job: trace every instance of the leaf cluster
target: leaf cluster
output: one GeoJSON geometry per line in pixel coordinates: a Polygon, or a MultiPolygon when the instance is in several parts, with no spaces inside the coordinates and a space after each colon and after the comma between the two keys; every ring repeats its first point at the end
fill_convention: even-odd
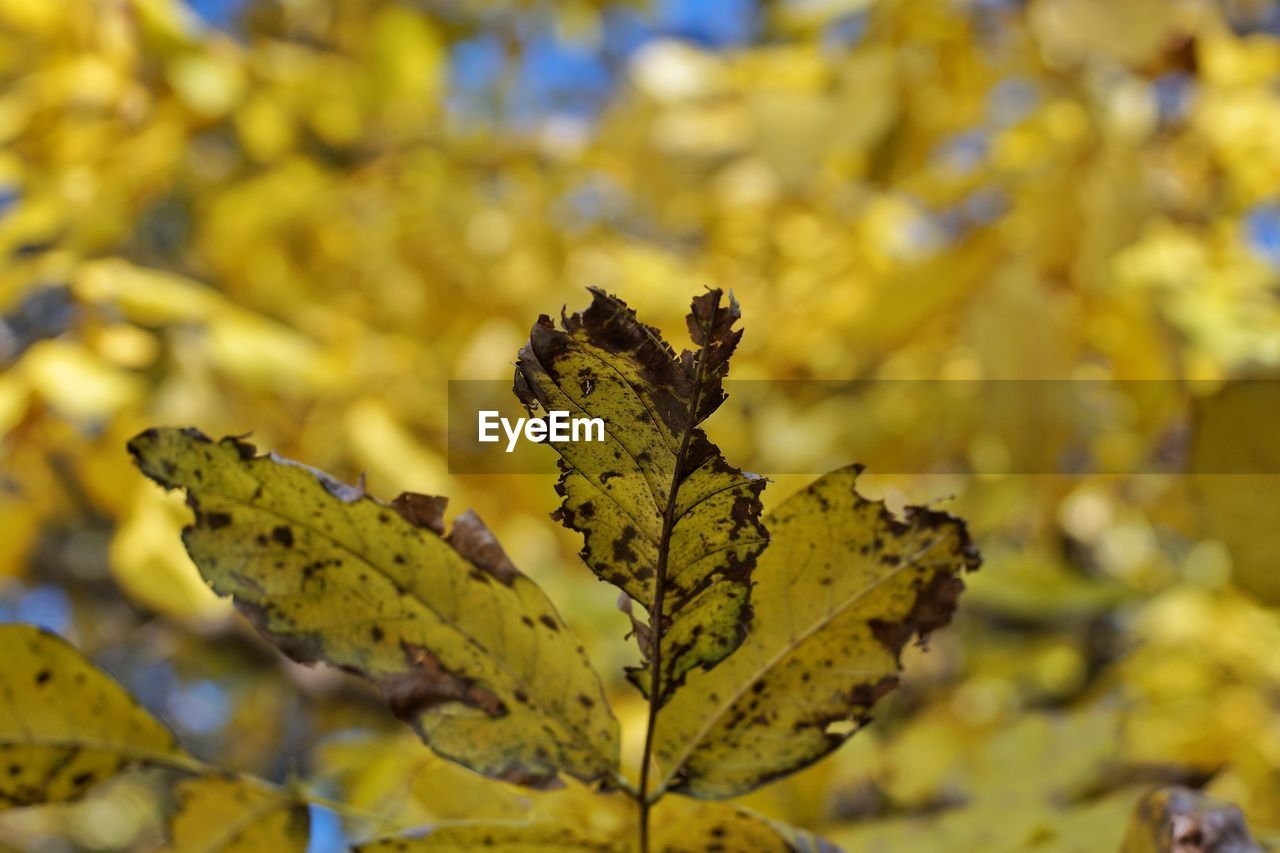
{"type": "MultiPolygon", "coordinates": [[[[737,302],[714,289],[696,298],[686,321],[695,347],[678,353],[618,298],[594,290],[590,307],[555,324],[544,315],[518,356],[514,390],[532,414],[562,408],[606,420],[605,442],[552,442],[560,463],[556,519],[583,537],[582,559],[600,579],[619,588],[641,659],[627,674],[648,706],[638,785],[623,770],[619,722],[585,650],[547,595],[517,567],[485,524],[469,510],[445,524],[446,499],[407,492],[386,503],[311,467],[256,449],[238,437],[213,441],[194,429],[150,428],[128,443],[141,472],[166,488],[184,490],[195,517],[182,542],[214,592],[231,599],[262,636],[296,662],[337,666],[376,685],[392,712],[439,755],[492,779],[540,789],[563,787],[566,777],[633,804],[636,829],[598,835],[553,821],[440,825],[422,839],[372,842],[369,849],[448,850],[481,843],[511,849],[700,849],[720,843],[736,849],[817,849],[825,843],[732,806],[684,806],[678,832],[667,822],[651,827],[651,813],[668,792],[710,801],[735,797],[823,758],[868,722],[873,705],[898,684],[903,646],[946,625],[978,556],[958,518],[919,506],[896,516],[856,492],[857,466],[830,472],[765,515],[761,499],[767,480],[731,465],[701,427],[726,397],[721,384],[741,334],[737,302]]],[[[128,764],[161,766],[195,775],[181,786],[172,832],[178,846],[237,827],[226,847],[272,839],[284,848],[307,835],[298,794],[214,772],[187,755],[159,723],[60,640],[24,627],[23,663],[6,671],[10,694],[31,697],[57,679],[57,713],[36,718],[27,702],[4,726],[14,767],[0,791],[12,805],[67,800],[128,764]]]]}

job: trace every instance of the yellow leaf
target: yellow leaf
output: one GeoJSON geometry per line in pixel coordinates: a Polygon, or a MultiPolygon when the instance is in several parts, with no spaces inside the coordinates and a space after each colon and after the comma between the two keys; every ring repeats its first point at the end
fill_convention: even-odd
{"type": "Polygon", "coordinates": [[[108,418],[137,400],[144,391],[143,382],[135,375],[111,366],[80,344],[67,340],[43,340],[31,347],[21,360],[21,368],[31,388],[50,405],[70,418],[90,420],[108,418]]]}
{"type": "Polygon", "coordinates": [[[120,687],[63,639],[34,626],[16,624],[0,626],[0,645],[4,659],[0,677],[0,747],[0,808],[76,800],[96,783],[115,775],[130,764],[181,764],[186,757],[170,732],[120,687]]]}
{"type": "Polygon", "coordinates": [[[330,386],[339,368],[335,361],[313,341],[282,324],[245,310],[229,309],[209,320],[208,359],[245,386],[278,389],[293,392],[318,390],[330,386]]]}
{"type": "Polygon", "coordinates": [[[8,25],[34,36],[47,37],[58,33],[62,28],[66,27],[71,15],[72,4],[67,0],[8,0],[0,6],[0,18],[8,25]]]}
{"type": "MultiPolygon", "coordinates": [[[[703,853],[707,850],[750,850],[754,853],[837,853],[837,848],[822,839],[729,804],[696,802],[671,797],[658,806],[653,836],[648,847],[654,853],[703,853]]],[[[635,826],[615,827],[607,830],[569,825],[562,821],[534,821],[454,821],[436,825],[420,838],[382,838],[356,848],[361,853],[405,852],[440,853],[461,853],[479,848],[507,850],[514,853],[553,853],[559,850],[597,850],[612,853],[630,853],[637,849],[635,826]]]]}
{"type": "Polygon", "coordinates": [[[1029,17],[1033,32],[1050,62],[1056,65],[1069,64],[1099,55],[1137,66],[1155,56],[1169,37],[1173,18],[1167,0],[1134,0],[1118,6],[1102,0],[1042,0],[1032,6],[1029,17]]]}
{"type": "Polygon", "coordinates": [[[752,851],[756,853],[838,853],[838,847],[807,833],[762,817],[744,809],[727,804],[703,803],[670,797],[658,807],[654,817],[658,827],[651,841],[651,848],[658,853],[701,853],[712,850],[737,851],[752,851]]]}
{"type": "Polygon", "coordinates": [[[829,473],[786,501],[765,520],[772,536],[755,574],[754,627],[741,648],[711,672],[695,674],[673,698],[658,723],[655,750],[665,770],[662,787],[705,798],[730,797],[809,764],[831,752],[868,721],[872,704],[899,684],[900,651],[913,634],[922,638],[948,622],[963,586],[958,574],[978,567],[980,560],[960,519],[915,506],[899,521],[881,503],[862,498],[855,489],[858,466],[829,473]]]}
{"type": "Polygon", "coordinates": [[[560,851],[599,851],[603,853],[624,853],[626,848],[607,838],[594,838],[554,823],[520,822],[459,822],[439,824],[423,836],[380,839],[356,847],[358,853],[465,853],[483,848],[500,850],[506,853],[556,853],[560,851]]]}
{"type": "Polygon", "coordinates": [[[30,404],[31,390],[28,384],[18,372],[7,372],[0,375],[0,440],[19,424],[26,414],[30,404]]]}
{"type": "Polygon", "coordinates": [[[104,304],[118,309],[129,319],[141,325],[153,325],[187,320],[199,321],[226,307],[226,301],[216,291],[193,280],[172,273],[142,268],[118,259],[92,261],[80,267],[72,286],[77,297],[87,302],[104,304]]]}
{"type": "Polygon", "coordinates": [[[171,850],[186,853],[251,853],[268,850],[276,853],[306,853],[309,835],[309,811],[306,805],[268,788],[232,778],[211,776],[190,779],[179,784],[176,790],[177,810],[170,823],[171,850]]]}
{"type": "Polygon", "coordinates": [[[291,117],[277,101],[266,94],[254,94],[236,114],[236,127],[247,154],[257,161],[263,162],[272,160],[286,153],[295,141],[295,131],[291,117]]]}
{"type": "Polygon", "coordinates": [[[343,415],[344,435],[356,460],[375,482],[384,482],[400,489],[412,484],[417,488],[436,492],[452,489],[456,485],[442,460],[424,447],[395,415],[386,404],[376,397],[370,396],[354,401],[343,415]]]}
{"type": "Polygon", "coordinates": [[[243,70],[230,58],[193,53],[178,57],[171,62],[167,70],[167,76],[176,93],[186,106],[205,119],[215,119],[229,113],[242,98],[246,82],[243,70]]]}
{"type": "Polygon", "coordinates": [[[410,731],[400,730],[381,735],[354,731],[342,732],[316,746],[311,753],[316,775],[336,788],[343,802],[357,809],[378,814],[392,827],[408,828],[429,822],[462,819],[481,813],[492,819],[517,819],[525,816],[530,791],[485,778],[419,747],[410,731]]]}
{"type": "Polygon", "coordinates": [[[661,665],[657,703],[664,703],[695,666],[711,667],[738,646],[746,632],[749,616],[750,573],[768,538],[759,520],[764,479],[730,466],[698,426],[723,402],[722,380],[742,332],[732,329],[740,315],[736,301],[722,307],[720,290],[695,298],[687,322],[699,351],[678,356],[653,328],[643,325],[623,302],[596,289],[587,311],[565,318],[562,331],[543,316],[519,356],[515,390],[530,411],[564,411],[604,421],[605,441],[547,441],[561,456],[561,477],[556,488],[564,499],[555,517],[584,536],[582,556],[595,573],[649,610],[651,626],[636,625],[636,634],[646,661],[629,672],[632,681],[649,696],[654,659],[661,665]],[[659,649],[650,648],[653,633],[659,636],[659,649]]]}
{"type": "Polygon", "coordinates": [[[27,563],[28,555],[37,538],[41,517],[40,510],[18,496],[0,491],[0,577],[11,575],[21,575],[27,563]]]}
{"type": "Polygon", "coordinates": [[[616,772],[620,736],[602,687],[585,654],[543,592],[516,569],[479,517],[465,512],[445,537],[442,518],[445,500],[406,493],[389,506],[308,467],[277,457],[255,457],[253,447],[229,438],[216,443],[193,430],[164,429],[142,432],[128,447],[145,474],[168,488],[185,488],[197,520],[183,535],[189,553],[217,593],[229,595],[262,633],[296,661],[324,661],[363,675],[382,689],[394,713],[442,755],[489,776],[534,786],[552,785],[561,770],[586,782],[609,780],[616,772]]]}
{"type": "Polygon", "coordinates": [[[209,589],[182,546],[179,535],[187,514],[177,496],[169,495],[149,484],[141,484],[134,496],[129,513],[118,526],[109,550],[110,566],[115,579],[131,599],[163,614],[179,618],[212,620],[224,617],[230,610],[229,604],[209,589]]]}
{"type": "Polygon", "coordinates": [[[377,735],[347,731],[324,742],[313,753],[318,778],[335,785],[343,802],[364,812],[379,814],[385,823],[383,834],[393,828],[456,823],[482,814],[486,822],[547,824],[590,838],[607,837],[622,832],[635,834],[636,804],[622,792],[607,796],[574,781],[552,791],[533,791],[480,776],[412,744],[410,734],[377,735]]]}
{"type": "Polygon", "coordinates": [[[168,0],[133,0],[129,5],[130,11],[136,13],[142,30],[149,36],[163,42],[166,47],[190,44],[199,31],[199,20],[194,11],[184,4],[176,4],[168,0]]]}
{"type": "Polygon", "coordinates": [[[416,131],[430,114],[439,98],[442,82],[444,52],[441,38],[427,18],[405,7],[390,5],[382,8],[371,20],[368,35],[369,67],[376,97],[385,104],[385,119],[396,129],[406,133],[416,131]]]}

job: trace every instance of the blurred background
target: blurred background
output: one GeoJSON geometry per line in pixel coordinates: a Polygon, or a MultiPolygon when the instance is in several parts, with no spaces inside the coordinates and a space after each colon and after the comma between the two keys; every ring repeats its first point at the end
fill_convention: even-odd
{"type": "MultiPolygon", "coordinates": [[[[745,798],[748,806],[821,832],[851,850],[1116,850],[1133,801],[1154,783],[1185,782],[1240,804],[1260,835],[1280,833],[1280,476],[1213,473],[1217,453],[1246,446],[1276,472],[1275,426],[1236,384],[1280,371],[1280,5],[1262,0],[732,0],[457,2],[426,0],[0,0],[0,619],[41,624],[68,637],[169,723],[196,755],[278,781],[294,780],[407,826],[456,817],[517,817],[540,798],[438,761],[354,679],[285,663],[204,587],[178,541],[188,511],[132,469],[123,443],[151,424],[195,425],[211,435],[237,434],[391,497],[403,489],[451,496],[451,515],[474,506],[522,568],[545,586],[608,676],[634,767],[644,708],[620,676],[635,655],[613,592],[578,562],[578,537],[552,523],[552,476],[452,473],[446,459],[448,379],[505,380],[536,315],[586,306],[588,284],[609,288],[682,347],[688,299],[709,285],[733,290],[743,307],[745,336],[732,372],[738,380],[860,380],[859,394],[728,407],[708,425],[732,462],[806,471],[809,458],[868,464],[864,489],[896,506],[928,501],[967,518],[985,556],[953,626],[909,658],[906,684],[841,752],[798,776],[745,798]],[[1036,453],[1046,426],[969,406],[959,423],[893,393],[898,380],[1093,380],[1111,429],[1075,448],[1087,463],[1004,473],[1000,461],[1036,453]],[[936,472],[876,468],[942,436],[951,462],[936,472]],[[1134,389],[1160,387],[1158,405],[1134,389]]],[[[154,773],[109,782],[80,804],[0,814],[0,843],[47,851],[147,849],[161,839],[168,792],[154,773]]],[[[354,828],[315,808],[313,851],[338,849],[354,828]]],[[[766,470],[771,506],[811,478],[766,470]]]]}

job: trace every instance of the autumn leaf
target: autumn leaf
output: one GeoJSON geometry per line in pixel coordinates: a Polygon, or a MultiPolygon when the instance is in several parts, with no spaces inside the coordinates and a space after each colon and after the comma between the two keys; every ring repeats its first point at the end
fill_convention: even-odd
{"type": "Polygon", "coordinates": [[[554,517],[584,536],[582,557],[598,576],[621,589],[649,612],[650,624],[635,627],[645,662],[629,670],[630,679],[648,696],[655,668],[661,668],[656,704],[663,705],[694,667],[710,668],[740,645],[750,623],[750,574],[768,536],[759,519],[764,479],[729,465],[699,427],[725,400],[722,381],[742,332],[733,328],[741,314],[735,299],[723,306],[721,291],[712,290],[694,300],[686,322],[698,351],[677,354],[656,329],[641,323],[623,301],[593,288],[593,303],[583,312],[563,318],[560,330],[544,315],[533,328],[528,344],[519,352],[514,390],[530,412],[563,410],[605,421],[605,442],[549,442],[560,455],[561,477],[556,487],[563,500],[554,517]]]}
{"type": "Polygon", "coordinates": [[[188,853],[249,853],[268,849],[280,853],[305,853],[309,840],[310,814],[306,804],[262,785],[232,777],[206,776],[185,780],[176,787],[177,809],[170,822],[170,850],[188,853]]]}
{"type": "Polygon", "coordinates": [[[913,506],[898,520],[880,502],[864,499],[855,488],[859,465],[829,473],[783,503],[766,520],[773,538],[755,573],[756,624],[743,646],[716,669],[693,678],[670,702],[656,730],[656,753],[665,770],[661,790],[672,790],[707,799],[737,795],[813,762],[833,751],[869,720],[870,707],[899,683],[900,651],[913,635],[923,638],[949,621],[963,586],[958,574],[978,567],[980,560],[961,521],[944,513],[913,506]]]}
{"type": "Polygon", "coordinates": [[[515,568],[490,531],[473,513],[462,514],[446,536],[443,524],[444,499],[406,493],[387,505],[308,467],[274,456],[256,456],[253,447],[230,437],[216,443],[196,431],[166,428],[146,431],[129,443],[142,472],[168,488],[184,488],[197,517],[183,539],[196,565],[218,593],[229,596],[260,632],[290,657],[304,663],[324,661],[365,677],[381,688],[395,716],[410,724],[435,751],[487,776],[537,787],[554,784],[559,770],[588,783],[612,779],[617,765],[620,736],[600,683],[584,652],[543,592],[515,568]]]}
{"type": "Polygon", "coordinates": [[[0,647],[5,651],[0,676],[0,788],[0,808],[78,800],[93,785],[134,764],[183,765],[186,756],[170,732],[111,678],[94,666],[64,639],[32,625],[0,625],[0,647]]]}
{"type": "Polygon", "coordinates": [[[379,839],[355,847],[358,853],[463,853],[479,849],[501,850],[505,853],[556,853],[560,851],[579,851],[595,853],[626,853],[627,847],[608,838],[591,837],[578,830],[551,822],[504,822],[461,821],[439,824],[422,836],[379,839]]]}

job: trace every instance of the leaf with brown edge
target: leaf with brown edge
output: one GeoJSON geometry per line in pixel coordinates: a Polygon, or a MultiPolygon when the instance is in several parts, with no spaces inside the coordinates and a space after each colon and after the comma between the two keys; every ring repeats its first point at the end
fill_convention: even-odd
{"type": "Polygon", "coordinates": [[[870,719],[870,707],[898,684],[901,649],[913,635],[923,639],[949,621],[962,588],[961,572],[975,570],[981,562],[962,521],[945,513],[913,506],[898,520],[879,502],[860,497],[855,488],[859,465],[829,473],[783,503],[766,518],[772,540],[755,573],[756,624],[742,647],[713,671],[695,674],[669,704],[656,731],[656,753],[663,768],[664,788],[703,798],[732,797],[814,762],[834,750],[870,719]]]}
{"type": "Polygon", "coordinates": [[[147,430],[128,444],[142,472],[168,488],[185,488],[196,522],[184,531],[185,546],[203,575],[218,594],[229,595],[258,630],[290,657],[303,663],[327,662],[368,679],[382,690],[395,716],[411,725],[436,752],[487,776],[536,787],[555,786],[559,771],[589,783],[611,784],[616,775],[620,736],[602,687],[585,654],[542,590],[517,570],[486,526],[472,512],[464,513],[443,536],[443,499],[404,494],[388,505],[309,467],[273,456],[257,456],[251,446],[231,437],[215,443],[195,430],[147,430]]]}
{"type": "Polygon", "coordinates": [[[623,301],[593,288],[593,303],[583,312],[564,317],[558,329],[547,316],[540,317],[518,359],[514,390],[531,413],[560,410],[605,421],[605,442],[549,442],[560,455],[558,491],[563,500],[554,517],[583,536],[582,558],[599,577],[615,585],[649,612],[650,630],[635,629],[636,638],[657,637],[657,649],[641,645],[644,663],[630,670],[630,679],[649,696],[655,660],[660,668],[657,704],[664,704],[692,669],[713,667],[740,645],[750,623],[751,571],[768,538],[760,519],[764,480],[728,464],[699,426],[726,398],[721,384],[742,332],[734,329],[740,314],[737,302],[715,289],[694,299],[687,322],[697,350],[677,354],[656,329],[642,324],[623,301]]]}
{"type": "Polygon", "coordinates": [[[268,850],[274,853],[304,853],[308,848],[310,829],[310,812],[305,803],[261,784],[231,776],[203,776],[181,781],[175,789],[176,810],[170,819],[168,850],[184,853],[251,853],[268,850]]]}
{"type": "Polygon", "coordinates": [[[73,801],[85,794],[91,787],[133,765],[183,765],[190,760],[169,731],[118,684],[61,637],[29,624],[0,625],[0,651],[3,661],[0,671],[0,808],[73,801]]]}

